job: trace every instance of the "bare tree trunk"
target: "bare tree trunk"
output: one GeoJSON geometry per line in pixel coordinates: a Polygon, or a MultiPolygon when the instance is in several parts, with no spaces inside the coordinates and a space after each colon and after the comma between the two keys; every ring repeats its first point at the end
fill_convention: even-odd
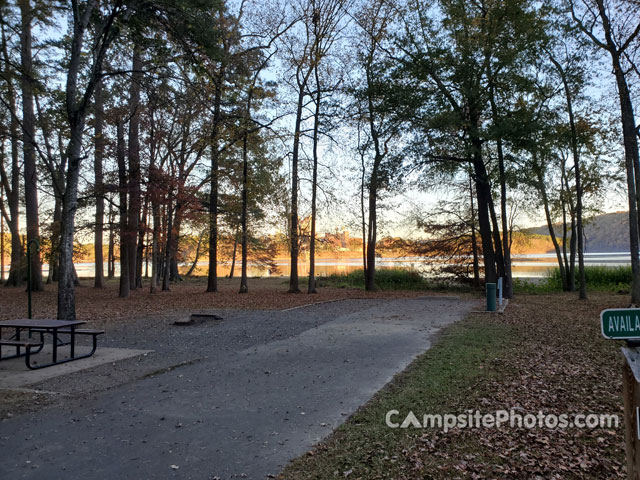
{"type": "Polygon", "coordinates": [[[218,292],[217,275],[217,254],[218,232],[218,169],[219,165],[218,138],[218,125],[220,114],[220,104],[219,91],[216,91],[216,102],[214,116],[214,125],[211,137],[211,184],[209,214],[209,260],[207,292],[218,292]]]}
{"type": "MultiPolygon", "coordinates": [[[[579,154],[577,147],[577,134],[575,128],[575,123],[571,119],[572,129],[572,147],[574,151],[574,156],[576,184],[576,220],[577,232],[576,232],[578,247],[578,268],[580,285],[579,286],[579,299],[587,299],[586,280],[584,258],[584,232],[582,214],[583,210],[582,197],[583,196],[579,154]]],[[[572,111],[569,117],[573,117],[572,111]]]]}
{"type": "Polygon", "coordinates": [[[60,258],[58,290],[58,319],[75,320],[76,316],[75,307],[75,288],[77,277],[74,272],[73,259],[73,245],[75,225],[75,213],[77,206],[78,185],[82,152],[82,138],[84,127],[84,118],[82,117],[78,123],[71,121],[71,137],[66,155],[68,164],[65,189],[62,205],[62,213],[60,243],[60,258]]]}
{"type": "Polygon", "coordinates": [[[572,282],[572,276],[573,272],[570,267],[569,258],[567,254],[567,247],[569,246],[568,235],[567,208],[568,198],[570,193],[569,190],[569,185],[566,178],[565,165],[564,157],[561,162],[561,182],[560,197],[562,212],[562,255],[565,267],[565,273],[567,276],[566,282],[570,291],[573,291],[572,287],[576,287],[572,282]]]}
{"type": "Polygon", "coordinates": [[[576,247],[576,210],[570,195],[570,187],[568,182],[568,178],[566,174],[565,162],[563,158],[561,165],[562,180],[564,187],[564,197],[562,201],[563,209],[563,224],[564,228],[563,235],[563,249],[565,268],[565,273],[567,277],[567,291],[575,291],[575,269],[576,247]],[[570,224],[571,233],[569,237],[569,256],[568,259],[566,253],[567,241],[567,224],[565,211],[567,204],[569,208],[570,224]]]}
{"type": "Polygon", "coordinates": [[[374,170],[371,175],[369,189],[369,207],[367,245],[367,268],[365,278],[365,290],[370,291],[376,290],[375,280],[376,266],[376,254],[377,232],[377,185],[378,181],[377,174],[377,169],[374,165],[374,170]]]}
{"type": "MultiPolygon", "coordinates": [[[[182,277],[179,273],[178,263],[175,256],[172,255],[170,259],[170,281],[177,283],[178,281],[182,281],[182,277]]],[[[171,242],[174,249],[177,242],[175,237],[171,242]]]]}
{"type": "Polygon", "coordinates": [[[627,175],[627,180],[629,211],[630,241],[630,252],[633,276],[631,298],[632,303],[636,304],[640,304],[640,267],[639,250],[638,227],[638,212],[636,208],[636,186],[634,176],[634,170],[638,164],[638,143],[635,137],[634,118],[633,110],[629,92],[621,67],[618,65],[615,71],[618,82],[618,89],[622,111],[623,131],[625,150],[625,164],[627,175]]]}
{"type": "Polygon", "coordinates": [[[95,150],[94,159],[95,195],[96,200],[95,221],[94,250],[95,263],[94,284],[94,288],[104,288],[103,247],[104,223],[104,195],[103,172],[104,144],[104,111],[103,84],[101,80],[96,87],[94,104],[95,108],[94,139],[94,146],[95,150]]]}
{"type": "Polygon", "coordinates": [[[537,184],[539,192],[542,198],[546,221],[550,236],[555,250],[560,272],[562,283],[562,287],[565,292],[568,288],[566,274],[560,247],[557,240],[550,211],[548,198],[545,185],[541,166],[537,165],[537,157],[534,151],[534,162],[536,162],[536,173],[538,181],[537,184]]]}
{"type": "Polygon", "coordinates": [[[56,194],[55,199],[53,219],[51,233],[51,252],[49,264],[49,271],[47,280],[47,284],[59,281],[59,257],[60,241],[62,212],[62,198],[56,194]]]}
{"type": "Polygon", "coordinates": [[[476,226],[476,217],[474,203],[474,194],[472,181],[472,177],[470,175],[469,180],[470,203],[471,213],[471,238],[473,261],[473,285],[476,289],[480,287],[479,262],[478,247],[477,243],[476,226]]]}
{"type": "MultiPolygon", "coordinates": [[[[317,58],[314,64],[314,70],[316,90],[313,135],[313,167],[312,178],[311,227],[309,253],[309,267],[308,290],[308,294],[317,293],[316,287],[315,270],[315,252],[316,230],[317,206],[318,159],[318,149],[320,116],[321,92],[318,68],[319,58],[317,58]]],[[[320,57],[319,56],[316,51],[316,57],[320,57]]]]}
{"type": "Polygon", "coordinates": [[[199,235],[199,236],[195,254],[195,258],[189,270],[188,271],[185,275],[186,277],[190,277],[197,265],[200,255],[200,250],[202,241],[204,234],[204,232],[199,235]]]}
{"type": "Polygon", "coordinates": [[[158,286],[159,273],[158,269],[159,255],[159,244],[158,244],[160,232],[160,222],[161,224],[159,208],[155,201],[152,205],[153,215],[152,251],[151,258],[152,271],[151,275],[150,290],[151,294],[155,292],[158,286]]]}
{"type": "Polygon", "coordinates": [[[492,238],[492,232],[489,211],[489,205],[491,193],[489,181],[481,151],[482,142],[475,134],[471,140],[473,147],[473,163],[478,204],[478,218],[482,247],[485,271],[485,282],[490,283],[495,283],[497,279],[496,272],[496,262],[492,238]]]}
{"type": "MultiPolygon", "coordinates": [[[[152,237],[151,270],[150,293],[155,293],[157,289],[159,280],[159,267],[158,269],[160,258],[159,239],[161,232],[161,217],[159,201],[157,193],[158,192],[152,191],[150,195],[150,199],[152,206],[153,228],[152,237]]],[[[152,186],[157,175],[155,165],[150,165],[150,183],[152,186]]]]}
{"type": "Polygon", "coordinates": [[[303,112],[304,94],[306,87],[306,80],[304,84],[299,86],[294,134],[293,151],[291,165],[291,209],[290,232],[291,245],[290,258],[290,270],[289,293],[300,293],[299,285],[298,264],[299,247],[298,216],[298,166],[302,116],[303,112]]]}
{"type": "MultiPolygon", "coordinates": [[[[243,172],[242,195],[241,228],[242,232],[241,243],[241,253],[242,257],[241,266],[241,280],[239,293],[248,293],[247,263],[248,261],[248,237],[247,233],[248,211],[248,132],[248,123],[249,119],[245,117],[245,120],[242,156],[243,160],[243,172]]],[[[250,116],[251,93],[249,93],[246,116],[250,116]]]]}
{"type": "Polygon", "coordinates": [[[574,164],[576,187],[576,215],[578,252],[579,288],[579,299],[587,299],[586,286],[586,281],[584,267],[584,246],[582,214],[583,207],[582,202],[582,183],[580,167],[580,158],[578,148],[577,132],[572,104],[572,97],[565,71],[557,60],[551,55],[550,59],[558,71],[562,80],[567,107],[571,132],[571,146],[574,164]]]}
{"type": "Polygon", "coordinates": [[[145,243],[145,236],[147,232],[148,202],[149,203],[148,199],[145,199],[139,225],[136,258],[136,280],[137,288],[142,288],[142,278],[143,256],[148,247],[145,243]]]}
{"type": "Polygon", "coordinates": [[[569,223],[567,220],[566,206],[563,201],[563,245],[562,249],[565,267],[565,271],[567,278],[567,289],[572,292],[576,290],[575,285],[575,267],[576,245],[576,227],[575,216],[571,208],[569,212],[569,223]],[[569,252],[567,255],[567,245],[569,248],[569,252]]]}
{"type": "MultiPolygon", "coordinates": [[[[149,264],[150,260],[149,257],[150,253],[149,246],[151,243],[149,240],[150,233],[147,228],[146,239],[145,241],[146,245],[144,256],[145,262],[145,271],[144,278],[149,280],[150,276],[149,264]]],[[[151,219],[151,215],[148,213],[145,223],[148,225],[152,223],[151,219]]]]}
{"type": "Polygon", "coordinates": [[[85,90],[79,94],[78,89],[78,77],[80,70],[84,36],[96,5],[96,0],[87,1],[82,10],[78,5],[77,0],[73,0],[72,5],[73,35],[71,39],[71,49],[68,62],[65,96],[65,104],[70,137],[65,156],[67,164],[66,181],[62,206],[60,261],[60,280],[58,284],[58,319],[76,319],[75,302],[73,255],[73,244],[75,224],[75,216],[78,206],[78,185],[82,155],[82,140],[88,103],[92,97],[95,87],[99,80],[102,69],[102,63],[109,47],[115,36],[112,30],[114,19],[122,12],[116,8],[112,10],[109,17],[103,22],[104,34],[94,45],[95,57],[90,67],[85,90]]]}
{"type": "Polygon", "coordinates": [[[138,287],[137,270],[137,243],[141,202],[141,185],[139,133],[140,127],[140,84],[142,77],[142,65],[141,48],[139,44],[135,43],[133,49],[132,70],[129,99],[130,116],[128,138],[129,182],[128,229],[127,244],[128,268],[130,288],[134,290],[138,287]]]}
{"type": "Polygon", "coordinates": [[[168,207],[165,199],[161,207],[160,228],[161,233],[160,242],[159,256],[158,261],[158,271],[160,286],[164,277],[165,267],[165,250],[167,243],[166,232],[167,234],[168,212],[168,207]]]}
{"type": "MultiPolygon", "coordinates": [[[[11,65],[8,54],[4,25],[1,25],[2,51],[4,62],[3,73],[6,77],[7,99],[9,104],[10,114],[9,128],[11,149],[11,178],[9,182],[3,161],[0,165],[0,178],[5,190],[9,209],[7,222],[11,236],[11,260],[9,273],[5,286],[19,286],[25,279],[24,258],[24,252],[20,235],[20,185],[21,173],[19,159],[19,149],[18,142],[20,126],[17,119],[16,108],[16,93],[11,78],[13,74],[9,66],[11,65]]],[[[4,142],[0,148],[4,149],[4,142]]]]}
{"type": "Polygon", "coordinates": [[[163,274],[162,291],[169,291],[170,269],[171,256],[172,246],[171,247],[173,232],[172,233],[173,226],[172,197],[171,192],[169,195],[167,211],[167,230],[166,235],[163,274]]]}
{"type": "MultiPolygon", "coordinates": [[[[23,151],[25,190],[25,205],[27,228],[27,242],[39,238],[38,192],[37,188],[38,180],[34,145],[35,139],[35,123],[33,89],[34,89],[31,24],[33,17],[30,0],[18,0],[21,14],[21,32],[20,36],[21,50],[21,62],[22,72],[21,76],[22,104],[23,151]]],[[[31,291],[43,291],[42,267],[39,253],[35,249],[31,256],[31,291]]]]}
{"type": "Polygon", "coordinates": [[[629,210],[630,248],[631,262],[633,275],[631,293],[631,303],[640,304],[640,259],[639,255],[638,208],[640,183],[637,179],[636,173],[640,174],[640,162],[632,99],[620,57],[622,53],[613,39],[612,28],[603,0],[597,0],[598,13],[601,19],[606,41],[606,46],[612,60],[613,71],[615,76],[620,104],[623,135],[623,141],[625,152],[625,165],[627,176],[627,183],[629,210]]]}
{"type": "Polygon", "coordinates": [[[502,245],[503,251],[504,273],[503,296],[509,299],[513,297],[513,280],[512,276],[510,231],[508,222],[506,179],[502,139],[498,139],[500,181],[500,185],[501,191],[500,195],[502,228],[502,245]]]}
{"type": "MultiPolygon", "coordinates": [[[[568,241],[568,229],[566,207],[566,200],[563,198],[565,194],[563,186],[561,187],[560,196],[561,200],[562,216],[562,253],[565,265],[568,269],[569,261],[567,253],[568,241]]],[[[568,283],[570,278],[567,278],[568,283]]]]}
{"type": "MultiPolygon", "coordinates": [[[[209,262],[208,271],[207,292],[218,292],[217,267],[218,225],[218,200],[219,164],[220,156],[219,147],[222,117],[221,107],[224,84],[226,77],[226,56],[228,55],[230,46],[227,38],[223,36],[223,42],[224,56],[221,62],[218,74],[215,78],[214,93],[214,110],[212,126],[210,138],[211,146],[211,185],[209,201],[209,262]]],[[[222,24],[225,25],[224,14],[220,9],[220,19],[222,24]]]]}
{"type": "MultiPolygon", "coordinates": [[[[372,291],[376,289],[375,281],[376,267],[377,220],[377,205],[379,181],[379,170],[384,156],[380,141],[379,132],[375,123],[375,108],[371,91],[367,93],[368,115],[368,120],[370,133],[374,146],[374,160],[371,173],[369,180],[369,206],[367,244],[367,255],[366,260],[367,268],[365,272],[365,290],[372,291]]],[[[370,89],[374,83],[372,76],[371,66],[373,61],[373,51],[370,51],[365,70],[368,89],[370,89]]]]}
{"type": "Polygon", "coordinates": [[[231,40],[227,34],[228,25],[224,10],[224,4],[220,2],[220,7],[218,11],[220,29],[224,32],[221,36],[222,46],[222,56],[220,63],[219,70],[211,77],[214,82],[214,112],[210,138],[211,146],[211,185],[209,203],[209,262],[207,288],[207,292],[218,292],[217,265],[218,227],[219,162],[220,158],[219,147],[222,123],[222,113],[221,109],[225,83],[227,79],[227,64],[231,46],[231,40]]]}
{"type": "Polygon", "coordinates": [[[110,203],[109,214],[109,227],[108,250],[108,278],[112,280],[115,276],[115,244],[114,226],[115,216],[112,205],[110,203]]]}
{"type": "MultiPolygon", "coordinates": [[[[364,199],[366,170],[365,166],[364,153],[361,152],[361,164],[362,172],[360,190],[361,223],[362,237],[362,251],[363,269],[365,281],[367,277],[367,260],[366,255],[367,243],[366,239],[367,237],[367,233],[365,210],[365,197],[364,199]]],[[[358,145],[360,145],[360,134],[358,130],[358,145]]]]}
{"type": "MultiPolygon", "coordinates": [[[[501,220],[502,234],[501,251],[503,274],[503,297],[508,298],[513,298],[513,286],[511,266],[511,258],[508,221],[507,202],[506,177],[502,137],[498,137],[496,141],[499,169],[501,220]]],[[[497,105],[495,101],[495,91],[493,79],[491,78],[490,83],[489,94],[493,120],[494,124],[498,123],[499,119],[497,105]]],[[[490,67],[488,71],[490,77],[492,76],[490,67]]],[[[498,250],[498,244],[496,241],[496,250],[498,250]]],[[[498,258],[499,266],[501,262],[498,258]]]]}
{"type": "Polygon", "coordinates": [[[183,215],[183,205],[177,200],[172,219],[172,235],[170,243],[171,245],[170,253],[169,272],[169,280],[173,282],[181,281],[182,279],[179,273],[178,266],[178,255],[179,241],[181,233],[181,226],[183,215]]]}
{"type": "Polygon", "coordinates": [[[500,226],[498,222],[494,204],[492,197],[490,195],[489,200],[489,209],[491,220],[493,227],[493,235],[495,246],[495,254],[498,273],[498,277],[502,277],[504,282],[505,275],[506,275],[501,241],[500,230],[500,226]]]}
{"type": "Polygon", "coordinates": [[[4,185],[7,196],[9,207],[9,216],[8,223],[11,236],[11,263],[8,277],[5,286],[17,286],[23,283],[25,277],[24,258],[24,251],[20,234],[20,180],[21,176],[18,153],[18,143],[17,139],[18,127],[17,123],[12,117],[10,129],[12,133],[11,137],[11,182],[9,183],[3,168],[2,173],[2,181],[4,185]]]}
{"type": "Polygon", "coordinates": [[[576,231],[576,223],[575,216],[571,215],[571,233],[569,241],[570,242],[569,265],[569,279],[568,286],[570,291],[575,291],[575,263],[577,246],[576,231]]]}
{"type": "Polygon", "coordinates": [[[107,275],[110,280],[116,276],[116,269],[115,246],[115,235],[113,229],[113,224],[115,220],[115,214],[111,211],[111,207],[109,207],[109,247],[107,255],[107,265],[108,271],[107,275]]]}
{"type": "Polygon", "coordinates": [[[125,154],[125,150],[124,129],[122,119],[117,119],[117,150],[116,154],[118,166],[119,188],[119,208],[120,242],[120,272],[119,295],[122,298],[127,298],[130,293],[129,259],[128,254],[129,245],[128,236],[130,232],[128,225],[127,191],[128,187],[125,154]]]}
{"type": "MultiPolygon", "coordinates": [[[[54,206],[53,221],[51,224],[51,252],[49,260],[49,270],[47,280],[47,284],[59,281],[59,262],[60,264],[59,252],[61,245],[60,240],[61,236],[62,206],[64,199],[65,173],[67,169],[67,163],[68,159],[66,155],[62,155],[61,160],[59,165],[50,171],[54,196],[54,206]]],[[[62,135],[58,135],[59,151],[64,151],[62,135]]],[[[47,130],[43,127],[43,135],[48,135],[47,130]]],[[[36,105],[38,105],[38,98],[36,97],[36,105]]],[[[51,149],[47,143],[47,150],[51,149]]],[[[51,159],[51,152],[49,156],[51,159]]]]}
{"type": "Polygon", "coordinates": [[[236,228],[236,231],[234,237],[234,244],[233,248],[232,261],[228,278],[231,279],[233,278],[236,260],[237,249],[238,241],[238,234],[239,236],[238,228],[236,228]]]}
{"type": "Polygon", "coordinates": [[[150,107],[149,145],[150,153],[149,178],[149,184],[147,188],[147,192],[148,200],[151,204],[151,214],[153,223],[151,253],[151,270],[150,293],[155,293],[158,287],[159,277],[159,263],[160,259],[159,238],[161,234],[161,227],[160,196],[158,191],[159,177],[159,173],[156,167],[156,140],[154,114],[153,107],[150,107]]]}

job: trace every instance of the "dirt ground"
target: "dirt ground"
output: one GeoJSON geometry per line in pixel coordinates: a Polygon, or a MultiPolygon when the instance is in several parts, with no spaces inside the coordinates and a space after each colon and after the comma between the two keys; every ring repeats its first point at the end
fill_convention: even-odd
{"type": "MultiPolygon", "coordinates": [[[[239,279],[219,279],[219,293],[206,293],[206,278],[194,278],[170,285],[170,291],[166,292],[159,291],[153,294],[149,293],[148,280],[142,289],[132,291],[129,297],[125,299],[119,298],[117,280],[109,281],[104,289],[94,289],[92,279],[83,279],[80,286],[76,288],[76,308],[77,318],[91,323],[104,325],[114,321],[131,319],[152,314],[188,310],[192,311],[217,309],[282,310],[303,305],[336,300],[362,298],[412,298],[425,295],[425,291],[387,291],[367,292],[360,290],[333,288],[319,288],[317,294],[288,294],[288,278],[271,278],[249,279],[249,294],[239,294],[239,279]]],[[[6,288],[0,288],[0,320],[20,318],[27,318],[27,294],[23,288],[6,288]]],[[[56,285],[45,285],[45,291],[33,293],[33,318],[56,318],[57,289],[56,285]]],[[[306,293],[306,284],[301,284],[301,290],[306,293]]]]}

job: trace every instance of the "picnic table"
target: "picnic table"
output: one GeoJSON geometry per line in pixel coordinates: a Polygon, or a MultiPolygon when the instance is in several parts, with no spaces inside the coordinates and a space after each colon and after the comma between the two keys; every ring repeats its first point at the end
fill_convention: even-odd
{"type": "Polygon", "coordinates": [[[26,366],[31,370],[47,367],[88,357],[95,353],[97,346],[97,336],[103,334],[104,330],[79,329],[75,327],[87,322],[75,320],[33,319],[0,320],[0,361],[18,357],[25,357],[26,366]],[[45,333],[52,336],[52,362],[31,364],[31,356],[38,353],[44,348],[45,340],[45,333]],[[76,355],[76,335],[91,335],[93,339],[93,346],[90,352],[80,355],[76,355]],[[69,357],[58,359],[58,346],[69,346],[69,357]],[[2,356],[2,346],[15,347],[15,354],[2,356]],[[14,334],[9,338],[2,338],[2,328],[14,329],[14,334]],[[32,339],[34,333],[39,335],[39,340],[32,339]]]}

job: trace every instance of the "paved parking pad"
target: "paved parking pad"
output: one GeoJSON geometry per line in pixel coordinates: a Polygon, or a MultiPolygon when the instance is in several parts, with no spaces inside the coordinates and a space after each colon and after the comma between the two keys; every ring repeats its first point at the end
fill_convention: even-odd
{"type": "Polygon", "coordinates": [[[182,479],[241,478],[260,479],[279,472],[289,460],[305,452],[326,436],[420,354],[428,349],[435,333],[442,327],[459,319],[472,308],[473,303],[450,298],[423,297],[414,299],[364,301],[344,305],[346,313],[340,315],[340,306],[314,306],[289,312],[239,312],[215,326],[174,327],[192,329],[180,335],[196,335],[199,329],[207,334],[198,348],[203,349],[210,337],[211,351],[179,366],[108,389],[92,397],[2,421],[0,425],[0,478],[97,479],[129,478],[144,479],[178,478],[182,479]],[[232,343],[232,337],[238,336],[238,324],[254,341],[232,343]],[[225,341],[238,347],[224,349],[225,341]]]}

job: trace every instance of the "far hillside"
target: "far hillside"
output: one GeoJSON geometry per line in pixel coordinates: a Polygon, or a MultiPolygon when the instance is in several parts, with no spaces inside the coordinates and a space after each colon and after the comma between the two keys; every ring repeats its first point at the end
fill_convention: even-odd
{"type": "MultiPolygon", "coordinates": [[[[628,212],[617,212],[613,213],[599,215],[587,220],[584,227],[586,240],[585,250],[587,253],[606,252],[629,252],[629,237],[628,216],[628,212]]],[[[524,232],[533,234],[548,235],[548,230],[547,225],[523,230],[524,232]]],[[[560,226],[558,223],[556,233],[557,235],[561,233],[560,226]]]]}
{"type": "Polygon", "coordinates": [[[511,253],[515,255],[524,254],[530,254],[549,253],[554,251],[553,243],[548,233],[542,233],[540,234],[527,231],[525,232],[514,232],[513,237],[513,241],[511,249],[511,253]]]}

